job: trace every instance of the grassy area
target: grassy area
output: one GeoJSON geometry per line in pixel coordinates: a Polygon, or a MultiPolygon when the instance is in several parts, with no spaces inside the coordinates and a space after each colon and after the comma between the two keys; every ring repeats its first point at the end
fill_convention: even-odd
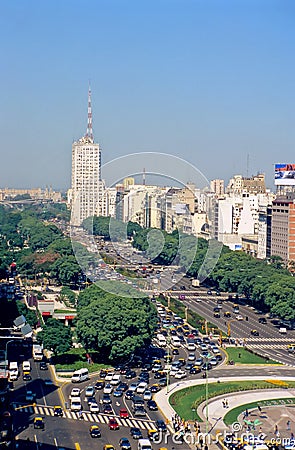
{"type": "Polygon", "coordinates": [[[85,350],[80,348],[71,349],[71,350],[61,355],[55,356],[52,358],[52,362],[55,366],[56,370],[69,371],[69,372],[77,370],[81,368],[87,367],[90,373],[94,372],[99,371],[104,368],[110,367],[110,364],[103,364],[99,362],[96,362],[96,356],[92,351],[91,356],[93,360],[92,364],[88,364],[85,350]]]}
{"type": "Polygon", "coordinates": [[[233,360],[235,363],[242,364],[275,364],[279,365],[281,364],[276,362],[270,359],[261,357],[262,356],[257,355],[242,347],[227,347],[226,350],[228,357],[229,360],[233,360]]]}
{"type": "MultiPolygon", "coordinates": [[[[201,421],[201,419],[197,413],[197,409],[200,404],[206,400],[205,383],[201,385],[191,386],[176,392],[170,396],[169,401],[171,405],[175,410],[179,416],[185,420],[196,420],[201,421]]],[[[280,383],[272,380],[266,381],[257,380],[257,381],[241,381],[222,383],[210,383],[208,386],[208,399],[218,396],[233,392],[239,392],[249,390],[280,388],[280,383]]],[[[284,388],[290,387],[295,387],[295,382],[290,382],[282,384],[284,388]]],[[[244,405],[242,409],[246,409],[244,405]]]]}
{"type": "Polygon", "coordinates": [[[295,401],[294,397],[290,398],[286,398],[270,400],[265,400],[257,402],[248,403],[248,404],[241,405],[231,410],[225,415],[223,420],[226,425],[230,425],[237,421],[240,414],[244,412],[246,409],[250,410],[259,406],[262,408],[266,406],[274,406],[289,405],[293,407],[294,407],[295,401]]]}

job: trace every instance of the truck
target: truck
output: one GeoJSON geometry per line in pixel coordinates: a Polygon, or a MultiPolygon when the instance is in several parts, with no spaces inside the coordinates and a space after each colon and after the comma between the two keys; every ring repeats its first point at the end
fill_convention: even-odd
{"type": "Polygon", "coordinates": [[[199,287],[200,285],[200,281],[197,279],[192,279],[191,282],[192,287],[199,287]]]}
{"type": "Polygon", "coordinates": [[[43,359],[43,348],[42,346],[37,344],[33,344],[32,353],[32,354],[34,361],[42,361],[43,359]]]}

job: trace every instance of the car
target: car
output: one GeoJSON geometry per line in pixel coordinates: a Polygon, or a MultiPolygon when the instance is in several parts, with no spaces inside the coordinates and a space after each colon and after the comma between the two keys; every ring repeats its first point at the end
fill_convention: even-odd
{"type": "Polygon", "coordinates": [[[41,361],[39,366],[40,370],[48,370],[48,366],[46,362],[42,361],[41,361]]]}
{"type": "Polygon", "coordinates": [[[99,373],[100,378],[105,378],[107,374],[107,371],[103,369],[100,371],[100,375],[99,373]]]}
{"type": "Polygon", "coordinates": [[[157,429],[160,430],[164,431],[163,432],[167,430],[167,427],[164,421],[160,419],[158,419],[155,424],[157,429]]]}
{"type": "Polygon", "coordinates": [[[131,379],[136,377],[136,372],[134,370],[130,370],[125,373],[125,378],[127,379],[131,379]]]}
{"type": "Polygon", "coordinates": [[[91,437],[94,438],[100,438],[101,436],[101,431],[98,425],[94,424],[90,426],[89,431],[91,437]]]}
{"type": "Polygon", "coordinates": [[[88,386],[87,388],[86,386],[85,393],[85,397],[93,397],[95,394],[95,388],[92,386],[88,386]]]}
{"type": "Polygon", "coordinates": [[[262,324],[266,324],[267,322],[266,318],[264,317],[262,317],[258,319],[258,322],[262,324]]]}
{"type": "Polygon", "coordinates": [[[106,444],[105,446],[104,444],[103,450],[116,450],[114,446],[110,444],[106,444]]]}
{"type": "Polygon", "coordinates": [[[172,355],[179,355],[179,351],[178,348],[173,348],[172,351],[172,355]]]}
{"type": "Polygon", "coordinates": [[[88,405],[93,404],[91,403],[95,403],[97,402],[95,397],[86,397],[85,400],[87,400],[88,405]]]}
{"type": "Polygon", "coordinates": [[[153,393],[155,393],[159,391],[160,390],[160,386],[158,384],[154,384],[150,387],[150,391],[153,393]]]}
{"type": "Polygon", "coordinates": [[[131,383],[129,387],[129,390],[132,391],[136,391],[137,387],[139,383],[135,382],[137,383],[131,383]]]}
{"type": "Polygon", "coordinates": [[[123,382],[122,382],[118,385],[117,389],[119,389],[124,392],[128,390],[129,387],[127,383],[123,382]]]}
{"type": "Polygon", "coordinates": [[[61,406],[57,405],[55,406],[54,406],[53,410],[54,416],[61,417],[63,416],[63,411],[61,406]]]}
{"type": "Polygon", "coordinates": [[[194,361],[195,359],[195,354],[193,353],[189,353],[188,357],[188,361],[194,361]]]}
{"type": "Polygon", "coordinates": [[[137,406],[139,407],[135,407],[133,411],[133,416],[136,417],[145,417],[146,415],[146,411],[143,406],[137,406]]]}
{"type": "Polygon", "coordinates": [[[131,445],[128,439],[124,437],[122,437],[119,442],[119,445],[122,450],[131,450],[131,445]]]}
{"type": "Polygon", "coordinates": [[[212,366],[216,366],[218,363],[218,361],[216,357],[214,357],[210,359],[210,363],[212,366]]]}
{"type": "Polygon", "coordinates": [[[103,408],[103,413],[106,414],[113,414],[113,409],[111,405],[112,404],[105,404],[103,408]]]}
{"type": "Polygon", "coordinates": [[[220,313],[218,312],[214,312],[214,318],[220,318],[220,313]]]}
{"type": "Polygon", "coordinates": [[[160,386],[162,387],[167,385],[167,379],[168,378],[164,377],[160,379],[159,380],[159,384],[158,382],[159,386],[160,386]]]}
{"type": "Polygon", "coordinates": [[[129,388],[125,393],[125,397],[127,400],[131,400],[134,396],[135,395],[135,391],[131,391],[129,388]]]}
{"type": "Polygon", "coordinates": [[[194,366],[190,369],[189,373],[190,371],[190,374],[197,374],[201,372],[201,371],[200,367],[196,366],[194,366]]]}
{"type": "Polygon", "coordinates": [[[95,384],[95,389],[99,390],[103,389],[105,385],[105,381],[103,380],[98,380],[95,384]]]}
{"type": "Polygon", "coordinates": [[[194,365],[194,363],[193,362],[190,362],[185,366],[185,370],[189,371],[194,365]]]}
{"type": "Polygon", "coordinates": [[[111,400],[110,394],[103,394],[102,400],[103,404],[108,404],[112,403],[112,398],[111,400]]]}
{"type": "Polygon", "coordinates": [[[175,378],[178,379],[182,379],[186,377],[187,376],[186,372],[182,371],[184,370],[180,370],[175,374],[175,378]]]}
{"type": "Polygon", "coordinates": [[[119,430],[120,428],[120,427],[116,419],[114,418],[110,418],[108,424],[110,430],[119,430]]]}
{"type": "Polygon", "coordinates": [[[159,438],[159,431],[155,429],[149,429],[147,434],[148,436],[148,440],[149,438],[152,442],[158,440],[159,438]]]}
{"type": "Polygon", "coordinates": [[[44,421],[42,417],[37,416],[37,417],[34,418],[34,429],[44,429],[45,423],[44,425],[44,421]]]}
{"type": "Polygon", "coordinates": [[[206,362],[208,363],[203,364],[202,369],[204,371],[212,369],[212,366],[210,362],[206,362]]]}
{"type": "Polygon", "coordinates": [[[74,397],[80,397],[81,393],[81,390],[78,388],[73,388],[71,391],[70,395],[70,399],[74,397]]]}
{"type": "Polygon", "coordinates": [[[222,361],[222,357],[221,353],[217,353],[219,354],[215,354],[215,358],[219,361],[222,361]]]}
{"type": "Polygon", "coordinates": [[[220,351],[219,348],[215,346],[211,346],[211,350],[213,354],[217,354],[221,352],[220,351]]]}
{"type": "Polygon", "coordinates": [[[140,382],[137,386],[136,388],[136,392],[140,394],[143,394],[147,387],[147,383],[145,382],[140,382]]]}
{"type": "Polygon", "coordinates": [[[53,381],[51,379],[47,378],[43,380],[45,381],[44,382],[45,386],[52,386],[53,385],[53,381]]]}
{"type": "Polygon", "coordinates": [[[147,401],[151,400],[152,396],[152,392],[148,389],[146,389],[144,393],[143,398],[146,402],[147,401]]]}
{"type": "Polygon", "coordinates": [[[194,363],[194,366],[201,366],[203,363],[203,358],[197,358],[194,363]]]}
{"type": "Polygon", "coordinates": [[[152,399],[148,401],[147,404],[148,409],[152,411],[157,411],[158,409],[157,403],[153,400],[152,399]]]}
{"type": "Polygon", "coordinates": [[[243,320],[243,317],[241,315],[237,315],[236,318],[236,320],[241,321],[243,320]]]}
{"type": "Polygon", "coordinates": [[[24,372],[22,377],[23,379],[23,381],[30,381],[32,380],[32,376],[31,376],[30,372],[24,372]]]}
{"type": "Polygon", "coordinates": [[[251,331],[251,335],[255,336],[259,336],[259,331],[258,331],[254,329],[252,330],[251,331]]]}
{"type": "Polygon", "coordinates": [[[91,413],[99,413],[100,409],[99,410],[99,406],[97,402],[92,402],[91,404],[90,402],[89,409],[91,413]]]}
{"type": "Polygon", "coordinates": [[[117,398],[122,397],[123,393],[123,390],[117,389],[115,389],[113,393],[113,396],[117,398]]]}
{"type": "Polygon", "coordinates": [[[212,291],[210,289],[207,291],[207,295],[212,295],[212,291]]]}
{"type": "Polygon", "coordinates": [[[130,430],[130,435],[131,435],[133,439],[142,439],[143,437],[142,433],[140,429],[136,427],[131,427],[130,430]]]}
{"type": "Polygon", "coordinates": [[[229,318],[231,317],[231,312],[227,311],[224,312],[224,317],[229,318]]]}
{"type": "Polygon", "coordinates": [[[113,391],[113,386],[109,383],[107,383],[104,388],[103,391],[106,394],[111,394],[113,391]]]}
{"type": "Polygon", "coordinates": [[[129,414],[126,408],[122,408],[119,410],[119,414],[120,418],[129,418],[129,414]]]}

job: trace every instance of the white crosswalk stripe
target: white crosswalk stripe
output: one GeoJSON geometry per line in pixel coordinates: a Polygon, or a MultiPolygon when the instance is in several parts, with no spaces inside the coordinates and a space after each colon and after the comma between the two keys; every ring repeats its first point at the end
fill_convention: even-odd
{"type": "Polygon", "coordinates": [[[270,342],[275,342],[273,341],[280,342],[285,342],[287,343],[294,342],[295,339],[290,337],[289,338],[287,337],[253,337],[255,336],[247,338],[247,342],[254,342],[252,341],[259,342],[263,342],[261,341],[270,342]]]}
{"type": "Polygon", "coordinates": [[[247,348],[251,348],[253,349],[257,348],[264,349],[286,349],[286,345],[280,344],[251,344],[247,345],[247,348]]]}
{"type": "MultiPolygon", "coordinates": [[[[89,422],[105,424],[109,422],[109,417],[115,417],[120,427],[135,427],[139,428],[143,430],[147,429],[153,429],[155,426],[153,422],[148,420],[135,419],[131,418],[121,418],[117,416],[108,415],[102,414],[97,414],[91,413],[87,411],[82,411],[82,417],[85,422],[89,422]]],[[[19,412],[34,414],[45,416],[54,416],[54,409],[52,406],[36,405],[35,407],[31,406],[25,407],[20,407],[15,410],[19,412]]],[[[62,418],[76,420],[80,419],[77,413],[73,411],[65,410],[62,418]]]]}

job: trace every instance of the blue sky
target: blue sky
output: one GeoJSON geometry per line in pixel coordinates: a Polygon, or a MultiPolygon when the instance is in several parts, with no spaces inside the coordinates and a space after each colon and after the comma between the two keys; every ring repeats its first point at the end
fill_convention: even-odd
{"type": "Polygon", "coordinates": [[[1,3],[0,24],[0,45],[1,55],[0,86],[1,90],[0,121],[1,146],[0,187],[40,187],[69,188],[70,182],[72,141],[86,132],[88,79],[92,80],[93,126],[95,138],[101,145],[104,163],[125,154],[146,151],[167,153],[184,158],[201,170],[208,179],[223,178],[227,181],[234,174],[247,175],[247,153],[249,157],[248,175],[265,172],[268,186],[273,185],[273,164],[277,162],[294,163],[295,125],[294,63],[295,31],[295,5],[293,1],[276,0],[139,0],[64,0],[30,1],[13,0],[1,3]]]}

